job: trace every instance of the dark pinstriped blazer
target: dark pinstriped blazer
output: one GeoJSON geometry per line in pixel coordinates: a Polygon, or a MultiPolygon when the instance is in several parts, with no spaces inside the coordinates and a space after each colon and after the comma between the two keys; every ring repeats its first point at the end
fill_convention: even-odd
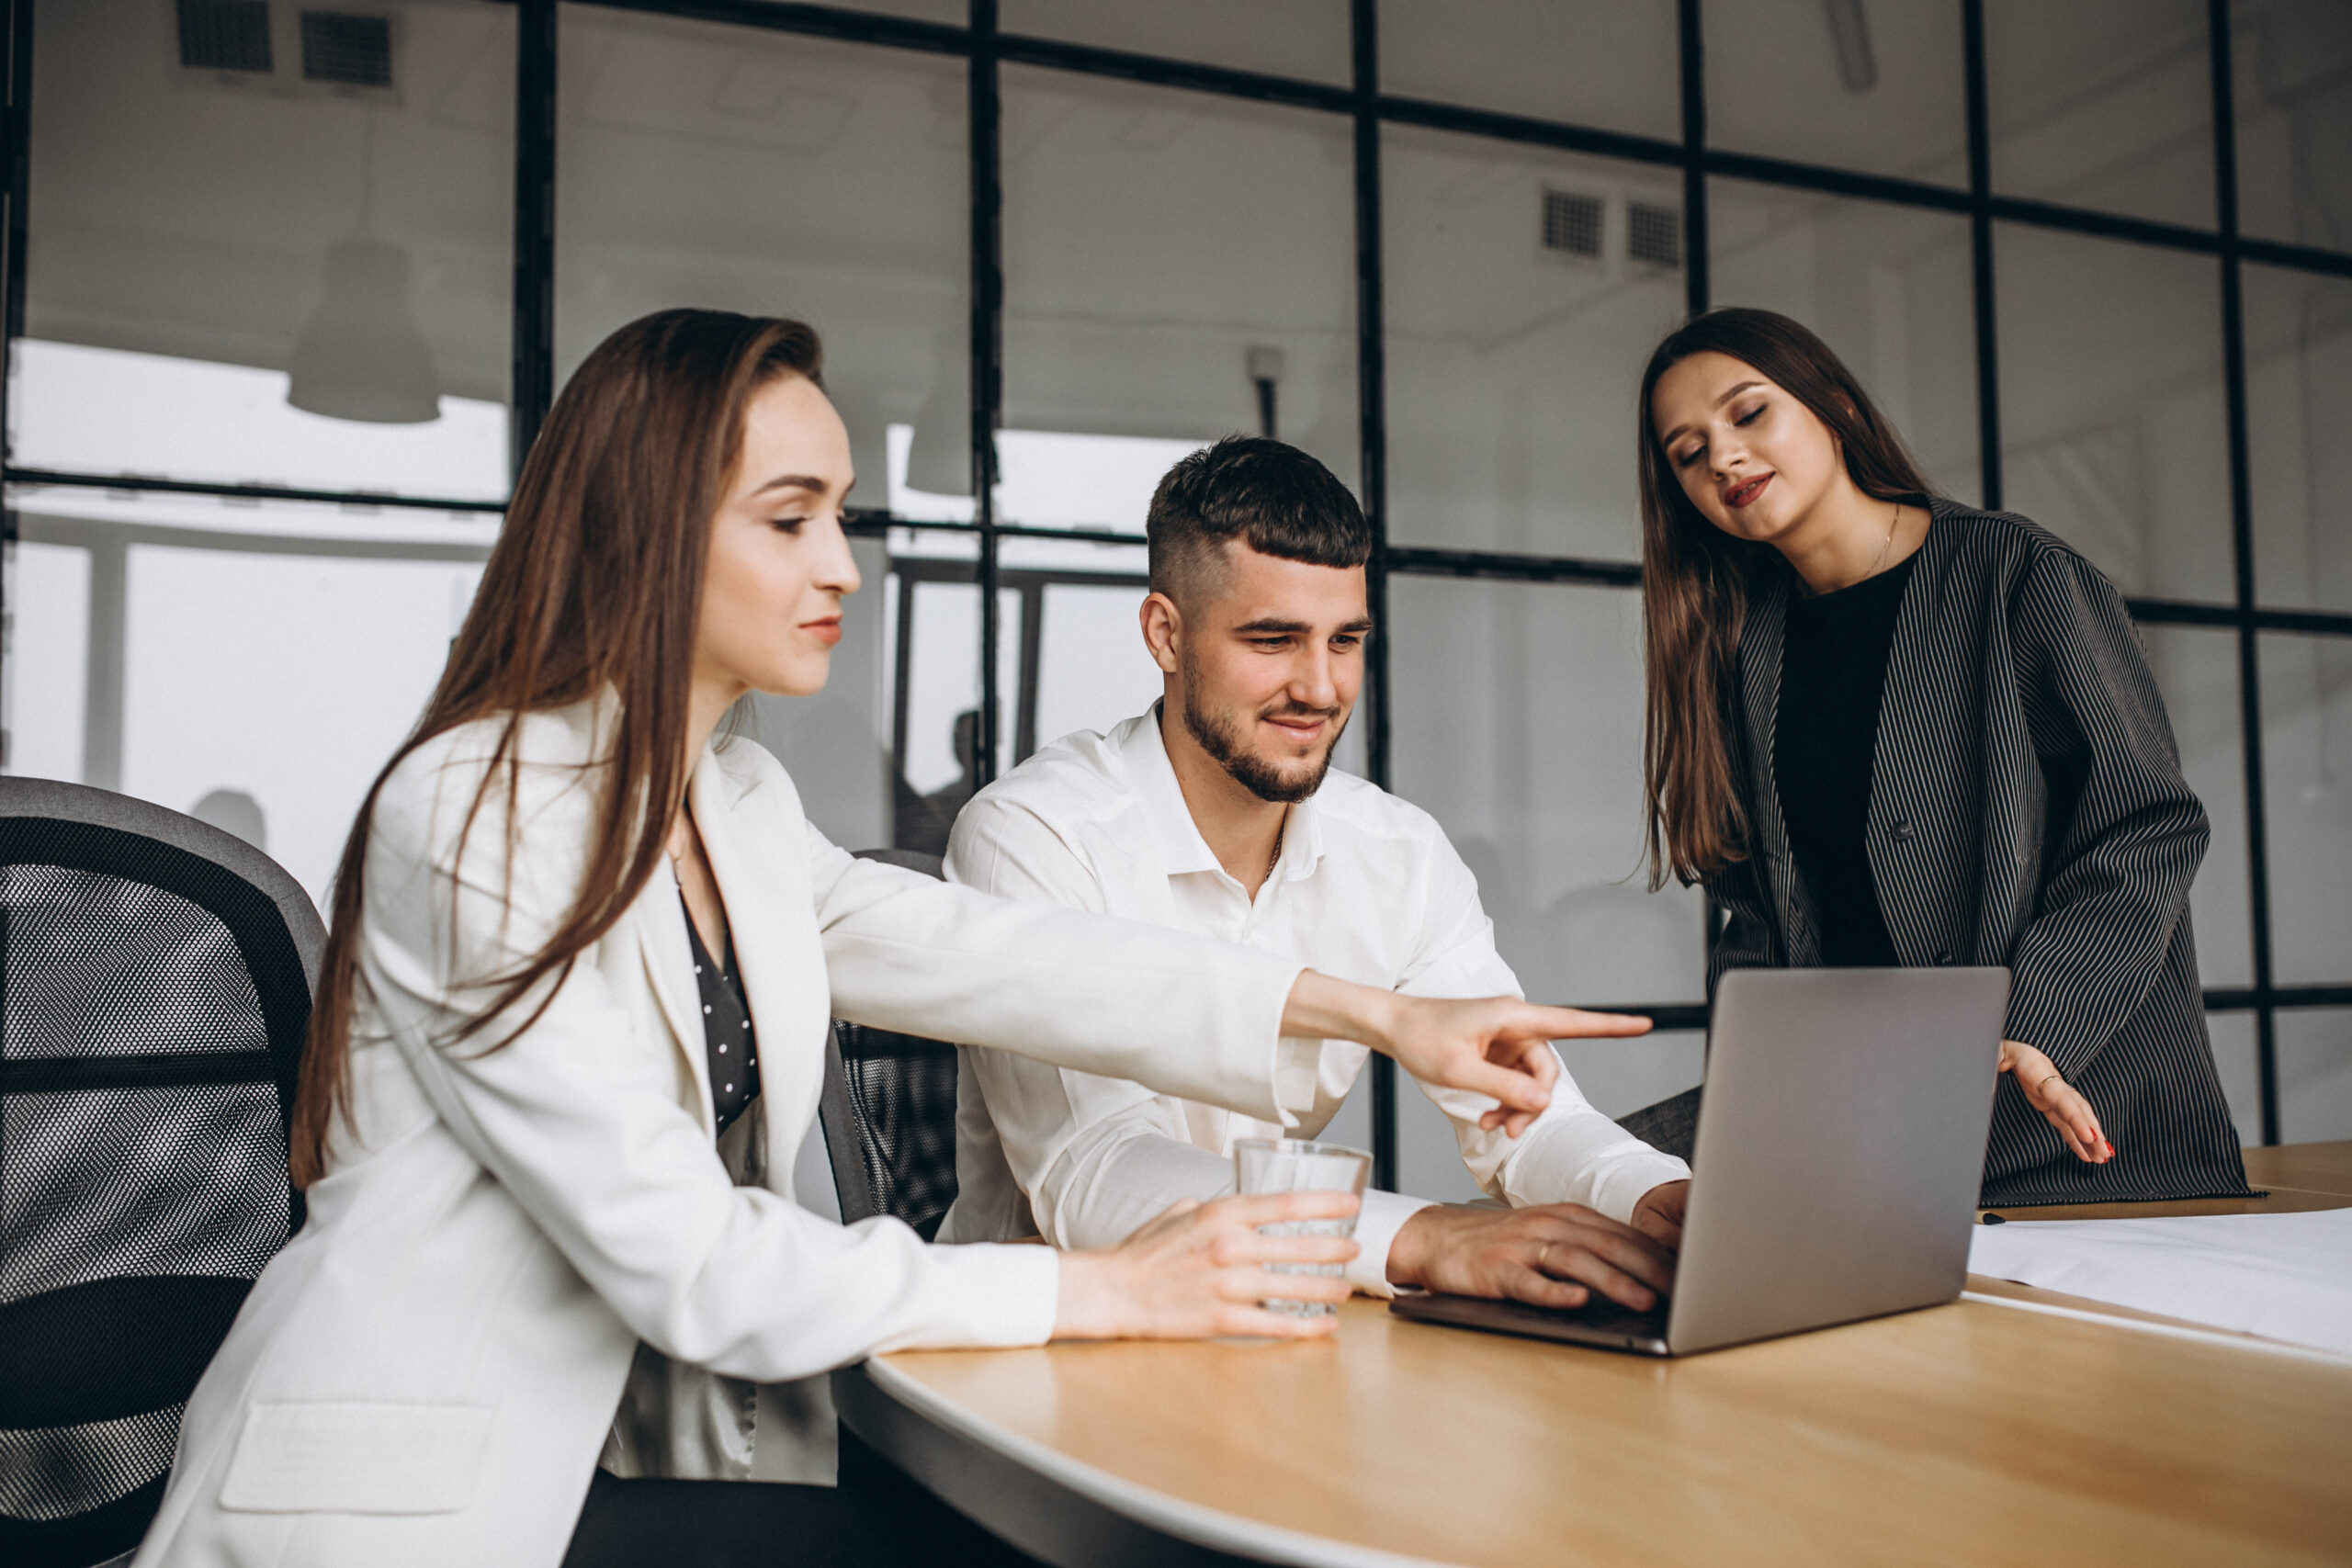
{"type": "MultiPolygon", "coordinates": [[[[1867,843],[1882,912],[1903,964],[2007,964],[2014,974],[2007,1036],[2040,1047],[2092,1103],[2119,1155],[2104,1167],[2077,1161],[2006,1075],[1998,1088],[1982,1192],[1986,1205],[2170,1198],[2245,1191],[2241,1156],[2207,1037],[2187,898],[2211,834],[2204,810],[2184,780],[2167,718],[2128,615],[2113,587],[2072,548],[2029,521],[1937,501],[1894,630],[1874,755],[1867,843]]],[[[1730,920],[1710,964],[1710,990],[1727,968],[1819,964],[1815,919],[1788,842],[1771,760],[1790,572],[1775,559],[1758,572],[1739,655],[1729,735],[1751,827],[1751,857],[1707,882],[1730,920]]]]}

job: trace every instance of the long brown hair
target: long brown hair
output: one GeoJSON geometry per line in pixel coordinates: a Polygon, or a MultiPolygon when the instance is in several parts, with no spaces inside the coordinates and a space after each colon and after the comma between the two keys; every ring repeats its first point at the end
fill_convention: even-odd
{"type": "Polygon", "coordinates": [[[1644,748],[1647,857],[1653,890],[1671,876],[1686,886],[1747,857],[1749,825],[1734,774],[1728,734],[1730,703],[1751,581],[1778,554],[1768,545],[1736,539],[1710,523],[1687,497],[1656,430],[1652,411],[1655,389],[1665,371],[1691,355],[1713,350],[1745,363],[1791,394],[1823,422],[1838,443],[1847,471],[1864,494],[1888,501],[1921,498],[1933,492],[1897,431],[1880,413],[1856,378],[1819,337],[1792,319],[1762,309],[1725,308],[1696,316],[1659,344],[1642,376],[1637,409],[1637,457],[1642,519],[1646,705],[1644,748]]]}
{"type": "MultiPolygon", "coordinates": [[[[609,692],[616,700],[589,859],[574,903],[542,949],[507,974],[478,977],[494,989],[488,1006],[443,1044],[476,1035],[551,975],[559,986],[582,952],[610,930],[650,881],[689,776],[685,748],[693,652],[710,525],[740,457],[745,403],[763,385],[794,374],[822,384],[819,337],[800,321],[678,309],[642,318],[613,333],[583,361],[552,407],[526,462],[479,591],[423,717],[369,788],[346,842],[333,888],[330,926],[291,1120],[288,1163],[294,1184],[306,1187],[325,1174],[329,1133],[347,1097],[367,853],[377,795],[399,762],[434,737],[481,719],[503,721],[497,745],[460,832],[461,841],[503,779],[511,858],[519,777],[514,748],[524,716],[609,692]]],[[[506,1039],[536,1021],[554,994],[554,986],[506,1039]]]]}

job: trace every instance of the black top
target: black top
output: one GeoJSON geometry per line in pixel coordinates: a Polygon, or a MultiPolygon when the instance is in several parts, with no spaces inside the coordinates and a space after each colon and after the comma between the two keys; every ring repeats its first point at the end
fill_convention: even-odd
{"type": "Polygon", "coordinates": [[[1866,847],[1874,750],[1894,624],[1916,554],[1883,572],[1830,594],[1789,599],[1781,682],[1775,718],[1773,771],[1792,854],[1813,904],[1824,962],[1832,966],[1895,966],[1899,962],[1883,915],[1866,847]]]}
{"type": "Polygon", "coordinates": [[[756,1045],[746,994],[734,966],[730,935],[725,964],[712,961],[689,911],[686,920],[704,1020],[709,1078],[717,1129],[722,1135],[760,1091],[756,1045]]]}

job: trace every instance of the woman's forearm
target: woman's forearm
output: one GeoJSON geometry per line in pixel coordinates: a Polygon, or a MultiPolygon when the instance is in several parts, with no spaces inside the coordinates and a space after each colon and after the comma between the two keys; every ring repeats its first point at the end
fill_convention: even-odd
{"type": "Polygon", "coordinates": [[[1284,1036],[1350,1040],[1394,1056],[1396,1024],[1401,999],[1395,992],[1342,981],[1308,968],[1298,976],[1282,1014],[1281,1028],[1284,1036]]]}
{"type": "Polygon", "coordinates": [[[1546,1106],[1561,1065],[1549,1042],[1560,1038],[1635,1035],[1652,1027],[1646,1019],[1537,1005],[1510,997],[1442,998],[1411,997],[1343,981],[1306,969],[1294,982],[1280,1023],[1285,1036],[1352,1039],[1391,1057],[1424,1085],[1466,1089],[1498,1101],[1480,1121],[1489,1131],[1500,1126],[1516,1137],[1546,1106]]]}

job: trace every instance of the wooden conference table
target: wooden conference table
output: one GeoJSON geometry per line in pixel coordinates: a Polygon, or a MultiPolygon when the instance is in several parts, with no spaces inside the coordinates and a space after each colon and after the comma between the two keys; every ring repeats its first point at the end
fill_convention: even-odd
{"type": "MultiPolygon", "coordinates": [[[[1064,1565],[1264,1561],[1309,1564],[1682,1564],[1889,1562],[2338,1564],[2352,1561],[2352,1360],[2207,1332],[1971,1275],[1971,1296],[1951,1305],[1674,1361],[1413,1325],[1361,1298],[1344,1306],[1339,1335],[1316,1344],[1081,1344],[1009,1351],[900,1353],[836,1375],[836,1396],[852,1428],[948,1500],[1034,1554],[1064,1565]]],[[[2247,1174],[2267,1200],[2015,1212],[2019,1219],[2352,1207],[2352,1143],[2246,1150],[2247,1174]]]]}

